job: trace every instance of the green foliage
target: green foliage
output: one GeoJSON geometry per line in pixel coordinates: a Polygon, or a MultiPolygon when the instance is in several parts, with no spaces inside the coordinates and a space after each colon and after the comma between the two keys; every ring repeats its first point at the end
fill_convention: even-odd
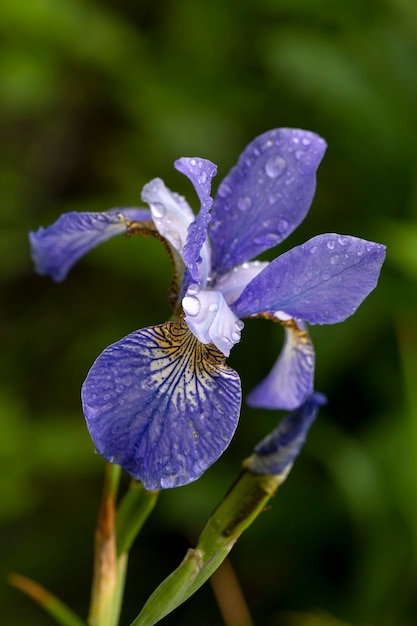
{"type": "MultiPolygon", "coordinates": [[[[235,0],[167,1],[24,0],[3,3],[0,9],[1,206],[0,253],[1,304],[0,451],[3,470],[0,477],[1,576],[14,569],[39,580],[82,615],[87,615],[94,524],[104,463],[93,451],[80,410],[79,388],[92,361],[104,347],[136,328],[166,320],[170,265],[156,241],[133,239],[109,242],[83,260],[61,286],[32,274],[26,231],[49,223],[65,210],[101,210],[119,205],[139,205],[141,185],[157,175],[198,205],[187,181],[173,170],[172,161],[179,156],[200,155],[219,164],[219,181],[244,147],[256,134],[280,125],[313,129],[326,138],[330,147],[319,172],[317,194],[310,215],[288,244],[300,243],[319,232],[344,232],[386,243],[388,255],[379,286],[352,319],[339,326],[311,329],[317,351],[317,388],[330,396],[302,455],[276,503],[248,531],[231,557],[256,623],[285,626],[334,624],[333,618],[356,625],[407,626],[417,621],[415,586],[417,570],[417,400],[416,396],[417,240],[417,4],[412,0],[260,0],[254,3],[235,0]]],[[[222,459],[197,483],[163,495],[134,549],[122,624],[129,624],[151,591],[179,563],[250,450],[274,425],[278,416],[245,408],[236,438],[222,459]]],[[[230,364],[238,363],[246,391],[261,378],[276,357],[281,339],[278,330],[258,320],[246,324],[243,343],[235,348],[230,364]],[[261,342],[265,347],[263,360],[254,359],[261,342]]],[[[1,623],[47,625],[48,618],[4,584],[0,588],[1,623]]],[[[219,623],[218,610],[208,586],[163,622],[169,624],[219,623]]]]}

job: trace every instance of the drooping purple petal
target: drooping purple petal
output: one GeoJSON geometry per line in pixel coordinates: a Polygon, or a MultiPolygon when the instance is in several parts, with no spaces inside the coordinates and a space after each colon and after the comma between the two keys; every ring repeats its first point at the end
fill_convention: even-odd
{"type": "Polygon", "coordinates": [[[82,388],[83,409],[91,436],[98,452],[111,462],[118,464],[150,490],[175,487],[194,481],[219,457],[228,445],[237,425],[241,401],[240,380],[237,373],[225,364],[223,355],[212,346],[205,346],[199,343],[188,328],[184,320],[175,321],[137,331],[105,349],[93,365],[82,388]]]}
{"type": "Polygon", "coordinates": [[[247,146],[238,161],[220,185],[214,200],[210,230],[213,257],[212,262],[215,271],[219,276],[233,267],[251,259],[285,239],[301,222],[308,211],[314,195],[316,183],[316,171],[326,149],[326,142],[315,133],[294,129],[284,128],[269,131],[259,136],[247,146]]]}
{"type": "Polygon", "coordinates": [[[254,452],[246,462],[249,470],[257,475],[278,475],[283,474],[283,478],[285,478],[305,442],[309,429],[316,417],[320,407],[327,403],[326,397],[322,394],[314,392],[306,399],[303,405],[285,417],[271,433],[256,446],[254,452]]]}
{"type": "Polygon", "coordinates": [[[323,234],[313,238],[304,244],[294,248],[274,260],[259,274],[248,285],[239,298],[231,307],[239,318],[267,311],[281,310],[293,318],[298,318],[313,324],[330,324],[342,321],[354,313],[360,304],[376,286],[385,254],[385,246],[354,237],[335,234],[323,234]]]}
{"type": "Polygon", "coordinates": [[[47,275],[57,282],[64,280],[73,265],[84,255],[101,243],[125,231],[129,222],[150,220],[150,213],[146,209],[134,208],[117,208],[104,212],[71,212],[61,215],[59,219],[51,225],[45,228],[41,227],[35,232],[29,232],[32,258],[34,262],[36,272],[42,275],[47,275]]]}
{"type": "Polygon", "coordinates": [[[306,331],[299,329],[294,323],[285,327],[286,334],[284,346],[278,359],[268,375],[247,397],[247,402],[250,406],[268,409],[295,409],[304,403],[313,390],[315,358],[313,345],[306,331]]]}
{"type": "Polygon", "coordinates": [[[200,201],[201,205],[200,211],[194,221],[189,225],[187,239],[183,253],[183,259],[189,271],[192,282],[205,285],[210,270],[210,257],[207,236],[208,225],[211,218],[210,211],[213,201],[211,195],[211,186],[212,178],[217,174],[217,166],[207,159],[182,157],[175,162],[175,168],[189,178],[194,186],[200,201]],[[205,246],[204,255],[202,249],[205,246]]]}

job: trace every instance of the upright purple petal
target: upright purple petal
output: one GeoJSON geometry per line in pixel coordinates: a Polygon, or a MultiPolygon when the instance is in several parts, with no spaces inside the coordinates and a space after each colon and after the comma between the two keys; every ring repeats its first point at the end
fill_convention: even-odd
{"type": "Polygon", "coordinates": [[[313,238],[304,244],[290,250],[273,261],[249,283],[239,298],[231,307],[239,318],[267,311],[282,311],[293,318],[298,318],[313,324],[330,324],[342,321],[354,313],[360,304],[376,286],[385,256],[385,246],[354,237],[335,234],[323,234],[313,238]]]}
{"type": "Polygon", "coordinates": [[[201,251],[207,239],[207,235],[208,225],[211,218],[210,211],[213,201],[211,195],[211,186],[212,178],[217,174],[217,167],[207,159],[183,157],[175,162],[175,168],[189,178],[193,184],[199,198],[201,205],[200,211],[195,219],[189,226],[187,239],[183,253],[183,259],[189,271],[192,282],[199,284],[206,282],[210,269],[210,261],[208,243],[206,245],[206,249],[202,259],[201,251]],[[198,267],[202,260],[205,261],[202,268],[198,267]]]}
{"type": "Polygon", "coordinates": [[[188,228],[194,219],[194,214],[186,201],[183,197],[167,188],[161,179],[156,178],[144,185],[141,194],[141,199],[149,204],[153,222],[161,236],[165,238],[176,251],[182,256],[187,237],[188,228]]]}
{"type": "Polygon", "coordinates": [[[140,221],[146,221],[151,219],[150,212],[144,209],[134,208],[117,208],[106,212],[71,212],[61,215],[59,219],[51,225],[45,228],[41,227],[35,232],[30,232],[29,237],[31,248],[31,253],[37,273],[49,276],[57,282],[64,280],[72,267],[80,258],[101,243],[125,231],[129,222],[140,221]]]}
{"type": "Polygon", "coordinates": [[[269,374],[247,397],[247,402],[250,406],[269,409],[285,409],[292,410],[302,405],[313,390],[315,359],[314,349],[311,341],[306,331],[298,328],[296,324],[293,322],[285,327],[286,335],[283,350],[269,374]]]}
{"type": "Polygon", "coordinates": [[[224,363],[224,357],[216,348],[199,343],[188,328],[184,319],[136,331],[105,350],[93,365],[82,388],[83,409],[91,436],[98,452],[111,462],[118,464],[150,490],[180,486],[195,480],[219,457],[228,445],[238,423],[241,399],[240,381],[237,373],[224,363]]]}
{"type": "Polygon", "coordinates": [[[305,442],[309,429],[316,417],[320,407],[327,403],[326,397],[322,394],[315,392],[310,395],[302,406],[285,417],[271,433],[256,446],[254,452],[247,461],[247,466],[250,471],[259,475],[281,475],[285,478],[305,442]]]}
{"type": "Polygon", "coordinates": [[[249,144],[240,157],[236,166],[232,168],[221,184],[215,197],[210,228],[213,257],[212,262],[214,270],[219,276],[233,267],[251,259],[285,239],[301,222],[308,211],[314,195],[316,183],[316,171],[326,149],[326,142],[314,133],[301,130],[284,128],[269,131],[259,136],[249,144]]]}

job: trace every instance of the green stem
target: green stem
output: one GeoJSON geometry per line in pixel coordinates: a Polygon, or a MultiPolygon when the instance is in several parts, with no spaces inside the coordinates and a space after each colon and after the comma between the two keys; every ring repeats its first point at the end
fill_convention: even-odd
{"type": "Polygon", "coordinates": [[[91,626],[117,626],[118,620],[118,613],[117,606],[120,594],[120,584],[118,580],[118,566],[116,548],[115,519],[115,505],[121,470],[119,466],[108,463],[106,465],[102,498],[97,523],[95,537],[95,545],[94,568],[90,608],[87,622],[91,626]]]}
{"type": "Polygon", "coordinates": [[[131,626],[153,626],[193,594],[205,582],[224,560],[241,534],[256,518],[264,509],[265,505],[286,477],[288,470],[278,475],[261,476],[253,474],[244,466],[238,478],[220,504],[213,513],[201,534],[196,548],[189,550],[179,567],[166,578],[150,597],[131,626]]]}
{"type": "Polygon", "coordinates": [[[158,491],[147,491],[140,482],[132,481],[127,492],[121,501],[117,511],[116,530],[116,535],[117,553],[119,556],[129,551],[134,540],[152,511],[155,505],[159,495],[158,491]]]}

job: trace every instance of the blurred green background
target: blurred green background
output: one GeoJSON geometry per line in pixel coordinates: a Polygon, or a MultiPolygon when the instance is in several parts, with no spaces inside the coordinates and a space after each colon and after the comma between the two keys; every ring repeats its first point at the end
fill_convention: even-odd
{"type": "MultiPolygon", "coordinates": [[[[0,623],[6,625],[46,626],[54,622],[4,580],[14,570],[40,581],[85,616],[88,608],[94,523],[100,495],[103,461],[94,453],[80,409],[79,388],[90,365],[103,348],[137,328],[164,321],[170,315],[166,296],[172,270],[164,251],[156,241],[119,238],[90,253],[60,286],[34,275],[28,251],[27,231],[52,222],[65,210],[104,210],[114,206],[139,204],[142,185],[157,175],[197,206],[190,184],[172,168],[174,158],[199,155],[219,164],[218,182],[253,136],[274,127],[291,126],[317,131],[330,144],[319,173],[316,197],[308,217],[281,250],[325,231],[352,234],[387,244],[388,254],[379,285],[354,316],[342,325],[311,328],[317,354],[316,387],[329,398],[286,485],[234,549],[230,557],[255,623],[267,626],[329,626],[343,623],[368,626],[409,626],[417,623],[417,6],[414,0],[256,0],[169,0],[22,0],[3,3],[0,9],[0,191],[1,368],[0,387],[0,623]]],[[[196,484],[164,493],[132,552],[122,625],[129,624],[151,591],[178,563],[237,472],[241,461],[281,416],[245,407],[236,437],[225,455],[196,484]]],[[[246,324],[243,342],[234,349],[230,363],[240,371],[245,391],[250,389],[274,362],[282,337],[275,325],[255,320],[246,324]]],[[[168,625],[223,624],[211,587],[207,586],[163,622],[168,625]]]]}

